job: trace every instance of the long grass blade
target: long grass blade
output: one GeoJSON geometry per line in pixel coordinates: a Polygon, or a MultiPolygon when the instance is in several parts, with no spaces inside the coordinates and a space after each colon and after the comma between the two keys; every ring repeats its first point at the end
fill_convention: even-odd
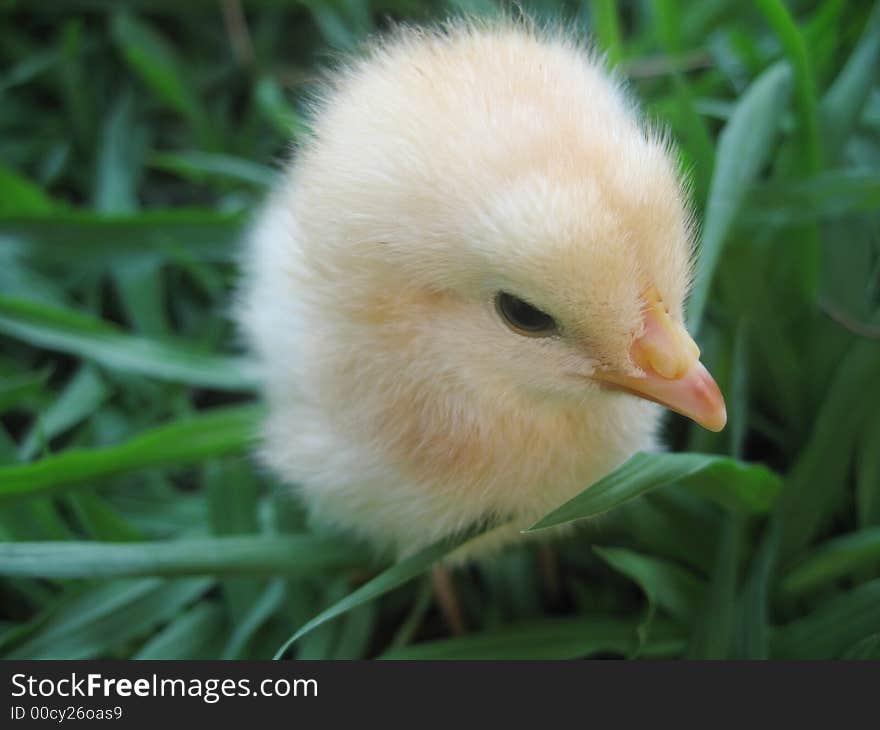
{"type": "Polygon", "coordinates": [[[35,346],[69,353],[98,363],[109,368],[160,379],[186,383],[224,390],[248,390],[255,387],[256,379],[253,365],[242,359],[201,352],[181,343],[170,344],[162,341],[129,335],[109,324],[82,314],[56,308],[37,302],[0,296],[0,332],[35,346]]]}
{"type": "Polygon", "coordinates": [[[826,601],[810,614],[779,629],[772,639],[772,654],[774,658],[789,659],[828,659],[839,658],[845,651],[863,638],[880,632],[880,578],[863,584],[844,594],[826,601]]]}
{"type": "Polygon", "coordinates": [[[49,578],[99,578],[151,576],[170,577],[201,575],[279,575],[297,576],[321,574],[333,570],[365,565],[363,550],[341,541],[309,535],[284,537],[258,536],[190,539],[148,543],[140,542],[108,543],[67,541],[61,542],[21,542],[0,544],[0,575],[10,575],[49,578]]]}
{"type": "Polygon", "coordinates": [[[624,548],[594,547],[594,551],[613,568],[637,583],[653,603],[665,610],[674,618],[684,622],[690,621],[698,608],[706,590],[705,583],[685,569],[673,563],[635,552],[624,548]]]}
{"type": "Polygon", "coordinates": [[[808,52],[804,39],[785,4],[780,0],[756,0],[756,5],[763,13],[782,43],[794,72],[795,88],[795,95],[799,116],[799,123],[803,140],[801,145],[806,171],[812,174],[822,168],[823,152],[819,129],[819,119],[813,73],[808,52]]]}
{"type": "Polygon", "coordinates": [[[766,71],[753,83],[738,102],[729,121],[719,137],[716,156],[716,165],[711,182],[703,227],[702,241],[695,278],[688,309],[688,322],[693,331],[698,330],[707,306],[712,282],[726,242],[737,215],[747,194],[767,161],[780,123],[781,111],[786,108],[791,82],[791,71],[786,64],[777,64],[766,71]]]}
{"type": "Polygon", "coordinates": [[[835,581],[864,569],[880,567],[880,526],[865,529],[836,538],[820,546],[807,555],[782,578],[779,588],[781,595],[788,599],[798,599],[811,591],[832,585],[835,581]]]}
{"type": "Polygon", "coordinates": [[[858,122],[863,108],[876,79],[880,68],[880,3],[875,3],[861,39],[839,74],[821,100],[820,109],[822,128],[829,157],[836,158],[858,122]]]}
{"type": "MultiPolygon", "coordinates": [[[[432,641],[394,649],[382,655],[381,659],[407,660],[470,659],[572,659],[600,653],[611,653],[623,656],[629,655],[638,646],[638,620],[602,615],[583,615],[575,618],[552,619],[517,625],[464,637],[432,641]]],[[[655,620],[648,644],[642,647],[644,657],[665,653],[684,643],[680,632],[670,625],[655,620]]]]}
{"type": "Polygon", "coordinates": [[[359,588],[310,620],[292,635],[276,652],[275,658],[280,660],[299,639],[320,626],[362,604],[374,600],[423,573],[435,563],[477,535],[477,531],[473,531],[451,538],[439,541],[408,557],[393,565],[359,588]]]}
{"type": "Polygon", "coordinates": [[[686,480],[701,492],[712,496],[725,504],[765,512],[773,502],[780,485],[779,477],[761,464],[748,465],[729,458],[705,454],[685,453],[668,454],[638,453],[622,465],[529,527],[527,533],[602,514],[643,494],[676,482],[686,480]]]}
{"type": "Polygon", "coordinates": [[[69,599],[57,610],[25,641],[19,644],[6,654],[6,659],[81,659],[106,657],[112,650],[149,633],[172,618],[211,588],[211,579],[194,579],[163,582],[155,579],[110,583],[69,599]]]}
{"type": "Polygon", "coordinates": [[[159,262],[165,256],[181,251],[200,261],[227,262],[234,260],[244,223],[244,217],[239,213],[221,213],[208,210],[155,210],[123,215],[101,215],[89,210],[78,210],[39,215],[18,210],[0,214],[0,233],[9,249],[30,260],[61,267],[69,265],[71,252],[75,249],[77,266],[101,270],[135,256],[154,255],[159,262]]]}
{"type": "Polygon", "coordinates": [[[249,405],[213,410],[154,428],[119,445],[86,449],[71,449],[29,464],[19,464],[0,467],[0,501],[34,496],[74,485],[94,482],[100,479],[147,468],[192,463],[209,457],[244,451],[254,442],[261,407],[249,405]]]}

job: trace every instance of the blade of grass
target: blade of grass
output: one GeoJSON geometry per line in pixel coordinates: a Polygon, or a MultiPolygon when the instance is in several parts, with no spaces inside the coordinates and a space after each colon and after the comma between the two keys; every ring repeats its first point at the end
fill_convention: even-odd
{"type": "Polygon", "coordinates": [[[0,290],[7,296],[21,297],[56,305],[70,306],[70,297],[64,290],[63,283],[33,270],[30,266],[25,264],[21,250],[16,250],[18,242],[4,236],[0,230],[0,290]]]}
{"type": "Polygon", "coordinates": [[[880,660],[880,632],[864,638],[852,646],[842,655],[841,659],[870,660],[880,660]]]}
{"type": "Polygon", "coordinates": [[[0,414],[14,406],[20,405],[25,401],[33,398],[42,392],[49,376],[48,370],[38,372],[30,372],[4,377],[0,375],[0,414]]]}
{"type": "Polygon", "coordinates": [[[875,4],[860,40],[841,71],[821,100],[820,109],[822,129],[829,158],[836,159],[858,122],[880,67],[880,2],[875,4]]]}
{"type": "Polygon", "coordinates": [[[795,100],[798,108],[800,133],[802,138],[800,145],[805,172],[812,174],[818,172],[822,167],[823,153],[819,129],[819,120],[814,79],[805,41],[788,10],[781,0],[756,0],[756,4],[780,40],[794,72],[795,92],[795,100]]]}
{"type": "Polygon", "coordinates": [[[15,540],[64,540],[69,539],[74,535],[67,521],[63,518],[55,501],[47,498],[38,498],[21,503],[3,505],[0,509],[0,534],[4,539],[15,540]]]}
{"type": "Polygon", "coordinates": [[[143,129],[138,126],[134,111],[134,96],[129,88],[116,99],[102,129],[92,193],[93,208],[103,213],[130,213],[138,208],[137,190],[146,142],[143,129]]]}
{"type": "Polygon", "coordinates": [[[594,545],[593,549],[609,566],[637,583],[651,601],[668,612],[674,618],[686,623],[691,620],[706,591],[705,583],[685,569],[673,563],[622,548],[600,547],[594,545]]]}
{"type": "MultiPolygon", "coordinates": [[[[673,85],[675,97],[675,114],[679,120],[685,149],[692,157],[697,199],[702,200],[709,187],[711,172],[715,165],[715,152],[713,142],[706,124],[697,112],[693,94],[680,68],[675,68],[672,73],[673,85]]],[[[653,5],[657,20],[657,27],[661,43],[667,53],[677,59],[682,56],[684,50],[681,33],[682,27],[682,10],[681,3],[671,0],[661,0],[653,5]]]]}
{"type": "Polygon", "coordinates": [[[252,365],[243,359],[216,355],[192,349],[183,343],[170,344],[166,342],[126,334],[118,328],[100,320],[78,313],[23,299],[0,296],[0,332],[38,347],[57,350],[94,361],[106,367],[164,380],[181,382],[224,390],[248,390],[255,386],[256,380],[252,365]]]}
{"type": "Polygon", "coordinates": [[[11,168],[0,164],[0,216],[11,215],[49,215],[59,210],[62,206],[45,193],[43,189],[11,168]]]}
{"type": "Polygon", "coordinates": [[[150,256],[129,258],[113,267],[113,276],[116,292],[125,313],[126,319],[134,331],[149,337],[165,338],[170,334],[171,327],[165,305],[166,291],[161,262],[150,256]]]}
{"type": "MultiPolygon", "coordinates": [[[[323,624],[303,637],[297,646],[296,657],[297,661],[308,660],[323,660],[330,659],[334,648],[340,635],[343,624],[341,621],[323,624]]],[[[326,582],[318,588],[318,594],[309,614],[314,615],[318,606],[325,607],[334,605],[343,599],[351,590],[350,580],[346,577],[339,577],[326,582]]]]}
{"type": "Polygon", "coordinates": [[[345,50],[353,49],[359,36],[365,29],[362,24],[366,19],[352,11],[357,7],[351,3],[342,3],[337,5],[326,3],[307,3],[315,24],[326,42],[331,46],[345,50]]]}
{"type": "Polygon", "coordinates": [[[106,589],[79,595],[69,602],[26,641],[14,648],[6,655],[6,659],[80,659],[104,657],[115,648],[121,648],[130,641],[145,635],[175,616],[184,608],[211,588],[211,579],[191,579],[165,582],[149,580],[136,583],[125,582],[120,589],[117,584],[109,584],[106,589]]]}
{"type": "Polygon", "coordinates": [[[721,133],[718,140],[715,169],[711,181],[703,228],[702,242],[688,312],[689,327],[694,333],[698,330],[706,308],[712,282],[726,240],[747,193],[767,161],[778,128],[781,115],[787,104],[791,81],[791,72],[786,64],[777,64],[766,71],[753,82],[738,102],[730,120],[721,133]]]}
{"type": "Polygon", "coordinates": [[[772,657],[782,659],[828,659],[839,658],[846,650],[857,642],[880,631],[880,578],[863,584],[848,592],[825,602],[810,614],[778,629],[772,640],[772,657]]]}
{"type": "MultiPolygon", "coordinates": [[[[880,418],[875,417],[867,422],[861,436],[857,456],[856,483],[856,501],[859,525],[863,527],[871,525],[880,525],[880,447],[880,418]]],[[[875,403],[875,414],[880,403],[875,403]]]]}
{"type": "Polygon", "coordinates": [[[734,625],[734,633],[731,643],[731,659],[769,659],[770,647],[770,620],[769,616],[770,588],[776,568],[779,542],[779,533],[776,525],[771,523],[754,557],[736,604],[736,617],[734,625]]]}
{"type": "Polygon", "coordinates": [[[0,575],[63,578],[101,578],[151,576],[172,577],[198,575],[316,575],[343,568],[363,566],[365,559],[362,548],[336,540],[310,535],[281,537],[259,536],[189,539],[158,542],[110,543],[66,541],[62,542],[21,542],[0,544],[0,575]]]}
{"type": "Polygon", "coordinates": [[[151,467],[197,462],[208,457],[243,451],[253,443],[262,408],[249,405],[216,409],[151,429],[119,445],[86,449],[71,449],[30,464],[19,464],[0,467],[0,501],[37,495],[69,486],[151,467]]]}
{"type": "Polygon", "coordinates": [[[145,22],[136,18],[127,11],[114,15],[112,22],[112,36],[127,62],[156,96],[187,120],[197,131],[204,146],[210,147],[212,143],[212,134],[207,114],[199,103],[200,96],[189,82],[187,71],[171,45],[155,30],[145,22]]]}
{"type": "Polygon", "coordinates": [[[59,65],[59,74],[62,92],[64,118],[73,132],[74,139],[80,146],[87,147],[91,142],[93,130],[97,128],[96,119],[97,112],[95,96],[91,92],[91,85],[87,82],[85,45],[90,42],[83,18],[74,18],[64,22],[59,34],[60,47],[62,52],[62,59],[59,65]]]}
{"type": "Polygon", "coordinates": [[[213,603],[200,602],[170,623],[148,641],[132,658],[138,660],[174,660],[213,659],[214,657],[205,655],[204,650],[221,635],[225,627],[223,611],[213,603]]]}
{"type": "Polygon", "coordinates": [[[88,536],[96,540],[111,542],[132,542],[144,539],[142,532],[133,526],[121,513],[116,510],[105,500],[93,492],[82,491],[76,494],[67,495],[67,501],[88,536]]]}
{"type": "Polygon", "coordinates": [[[684,479],[683,484],[691,491],[733,512],[756,515],[764,514],[770,511],[782,490],[782,479],[763,464],[742,462],[734,459],[721,458],[717,463],[711,465],[705,470],[684,479]]]}
{"type": "MultiPolygon", "coordinates": [[[[697,479],[690,479],[699,475],[700,479],[710,478],[711,488],[701,487],[700,491],[718,497],[719,490],[730,490],[737,504],[756,511],[767,508],[772,502],[779,485],[779,478],[761,464],[745,464],[729,458],[706,454],[684,453],[637,453],[626,462],[567,502],[554,510],[526,530],[531,532],[602,514],[640,495],[687,478],[690,484],[697,484],[697,479]]],[[[729,494],[720,501],[730,504],[729,494]]]]}
{"type": "Polygon", "coordinates": [[[841,34],[846,26],[842,16],[846,6],[846,0],[823,0],[814,11],[801,24],[801,32],[806,46],[811,56],[811,64],[815,79],[819,80],[828,76],[835,65],[835,57],[840,49],[841,34]]]}
{"type": "Polygon", "coordinates": [[[830,540],[809,553],[782,578],[779,587],[780,594],[785,598],[793,600],[801,598],[812,591],[829,585],[835,581],[864,569],[880,567],[880,526],[861,530],[830,540]]]}
{"type": "MultiPolygon", "coordinates": [[[[483,659],[571,659],[609,652],[625,656],[631,654],[637,646],[637,619],[623,619],[616,616],[594,615],[582,615],[574,618],[549,619],[509,626],[493,631],[455,638],[432,641],[393,649],[378,658],[392,660],[483,659]]],[[[668,651],[670,645],[678,646],[683,641],[680,633],[670,625],[655,621],[650,641],[643,649],[644,655],[651,656],[656,647],[668,651]]]]}
{"type": "Polygon", "coordinates": [[[617,0],[589,0],[588,4],[591,23],[591,32],[598,42],[599,47],[605,55],[609,67],[613,68],[619,63],[623,55],[623,48],[617,0]]]}
{"type": "Polygon", "coordinates": [[[285,581],[278,579],[268,583],[264,590],[252,604],[249,611],[235,624],[224,647],[221,659],[233,659],[240,658],[246,647],[248,642],[260,627],[272,617],[278,610],[286,596],[287,590],[285,581]]]}
{"type": "Polygon", "coordinates": [[[0,77],[0,95],[4,94],[14,87],[26,84],[52,67],[60,60],[61,56],[58,47],[51,47],[41,52],[29,54],[20,61],[9,67],[0,77]]]}
{"type": "Polygon", "coordinates": [[[737,324],[732,348],[731,359],[732,372],[730,374],[727,400],[730,416],[727,454],[739,458],[743,455],[748,426],[750,409],[749,394],[749,359],[748,354],[749,332],[750,322],[742,317],[737,324]]]}
{"type": "Polygon", "coordinates": [[[234,260],[244,223],[243,215],[200,210],[175,209],[146,211],[135,214],[107,216],[86,210],[66,211],[49,215],[35,215],[17,211],[0,215],[0,232],[10,249],[26,259],[61,267],[69,267],[71,250],[76,250],[77,266],[101,270],[134,256],[156,255],[157,260],[169,255],[177,248],[201,261],[216,262],[230,262],[234,260]]]}
{"type": "Polygon", "coordinates": [[[377,603],[365,603],[351,610],[345,617],[330,658],[336,660],[351,660],[364,659],[369,650],[372,637],[378,618],[377,603]]]}
{"type": "Polygon", "coordinates": [[[203,472],[203,482],[208,505],[211,528],[214,534],[224,536],[254,533],[259,531],[259,508],[260,486],[257,478],[249,464],[234,458],[227,460],[217,460],[205,465],[203,472]]]}
{"type": "Polygon", "coordinates": [[[118,581],[95,586],[78,593],[67,593],[45,606],[42,612],[26,623],[22,624],[11,641],[3,641],[2,648],[5,654],[10,646],[31,640],[38,632],[43,634],[48,633],[50,641],[53,635],[63,635],[67,630],[76,631],[83,627],[93,623],[99,623],[103,618],[136,602],[149,594],[162,584],[158,579],[118,581]]]}
{"type": "Polygon", "coordinates": [[[787,478],[774,512],[781,528],[780,550],[783,560],[799,551],[833,515],[833,508],[847,484],[847,476],[856,444],[866,416],[874,413],[874,406],[880,399],[876,375],[880,366],[880,343],[857,339],[838,368],[815,421],[810,439],[787,478]]]}
{"type": "Polygon", "coordinates": [[[478,537],[481,531],[476,530],[439,541],[408,557],[393,565],[357,589],[310,620],[293,634],[276,652],[275,659],[280,659],[299,639],[318,627],[358,606],[373,600],[422,574],[436,562],[469,540],[478,537]]]}
{"type": "MultiPolygon", "coordinates": [[[[258,514],[260,493],[258,481],[249,464],[239,459],[214,459],[202,468],[202,493],[206,499],[212,533],[221,536],[253,534],[259,532],[260,527],[258,514]]],[[[245,577],[223,580],[221,587],[231,622],[238,627],[252,611],[267,588],[264,580],[245,577]]]]}
{"type": "Polygon", "coordinates": [[[43,413],[39,414],[37,421],[23,440],[19,449],[19,457],[23,462],[31,459],[37,452],[41,444],[47,443],[57,436],[86,418],[98,408],[110,394],[110,389],[94,368],[84,364],[65,386],[60,396],[43,413]]]}
{"type": "Polygon", "coordinates": [[[739,515],[729,514],[725,518],[715,557],[715,561],[703,604],[691,626],[691,632],[686,657],[693,659],[725,659],[729,656],[731,640],[734,632],[738,567],[741,550],[745,537],[745,523],[739,515]]]}
{"type": "Polygon", "coordinates": [[[153,168],[176,174],[193,182],[204,182],[216,179],[224,179],[247,184],[262,190],[270,187],[276,179],[276,172],[269,167],[246,159],[223,154],[194,151],[156,153],[150,159],[150,164],[153,168]]]}
{"type": "Polygon", "coordinates": [[[688,502],[678,499],[673,486],[646,495],[642,498],[627,502],[606,515],[607,527],[612,533],[618,529],[623,536],[631,536],[640,550],[658,557],[670,559],[683,564],[703,574],[709,573],[716,548],[716,535],[720,527],[720,514],[702,499],[694,497],[688,502]],[[700,509],[695,509],[694,501],[700,509]]]}
{"type": "MultiPolygon", "coordinates": [[[[154,539],[174,539],[190,537],[203,537],[208,518],[207,509],[201,494],[182,491],[174,487],[167,473],[155,471],[140,472],[137,479],[116,480],[111,489],[103,490],[102,496],[127,519],[132,526],[144,535],[149,535],[154,539]]],[[[79,495],[86,491],[80,490],[79,495]]]]}
{"type": "Polygon", "coordinates": [[[874,211],[880,207],[880,181],[874,171],[860,169],[827,170],[809,178],[764,184],[756,187],[743,218],[749,225],[792,227],[801,225],[806,221],[812,222],[874,211]]]}
{"type": "Polygon", "coordinates": [[[415,598],[406,617],[395,632],[389,646],[389,651],[402,648],[410,644],[420,628],[433,600],[433,588],[431,580],[426,577],[421,582],[416,592],[415,598]]]}
{"type": "Polygon", "coordinates": [[[254,97],[257,108],[267,121],[273,125],[285,138],[296,140],[305,135],[309,129],[306,122],[293,108],[284,97],[282,89],[278,82],[270,77],[264,77],[257,82],[254,91],[254,97]]]}

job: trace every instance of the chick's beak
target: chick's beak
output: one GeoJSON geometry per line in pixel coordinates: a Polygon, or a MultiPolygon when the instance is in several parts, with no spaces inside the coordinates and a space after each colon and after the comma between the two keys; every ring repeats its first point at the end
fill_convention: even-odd
{"type": "Polygon", "coordinates": [[[611,371],[600,371],[594,377],[609,389],[620,390],[659,403],[693,420],[708,430],[719,431],[724,428],[727,418],[724,399],[715,381],[699,360],[700,350],[682,325],[672,319],[656,292],[652,288],[645,297],[647,306],[643,316],[644,331],[631,345],[630,358],[644,373],[637,376],[611,371]]]}

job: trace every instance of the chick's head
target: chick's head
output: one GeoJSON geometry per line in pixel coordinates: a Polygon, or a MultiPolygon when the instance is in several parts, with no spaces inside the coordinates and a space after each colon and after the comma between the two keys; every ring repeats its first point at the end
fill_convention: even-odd
{"type": "Polygon", "coordinates": [[[390,365],[401,352],[416,377],[430,377],[441,387],[460,382],[491,396],[586,410],[592,404],[627,403],[620,391],[664,404],[715,430],[724,426],[724,405],[717,387],[698,360],[699,351],[683,327],[683,309],[689,283],[692,248],[690,217],[667,141],[641,125],[627,98],[590,55],[566,39],[503,27],[491,30],[467,28],[425,37],[403,35],[338,77],[319,114],[317,130],[294,171],[297,213],[312,266],[329,279],[346,280],[345,313],[371,338],[369,346],[390,353],[373,359],[390,365]]]}

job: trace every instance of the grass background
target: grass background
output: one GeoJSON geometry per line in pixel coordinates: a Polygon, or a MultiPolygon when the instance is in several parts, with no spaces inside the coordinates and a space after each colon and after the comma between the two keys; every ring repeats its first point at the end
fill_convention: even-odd
{"type": "Polygon", "coordinates": [[[421,657],[880,657],[880,18],[880,5],[836,0],[524,2],[534,16],[559,18],[596,41],[655,118],[671,126],[690,174],[702,226],[703,251],[689,317],[727,399],[731,422],[722,434],[710,434],[674,416],[668,422],[669,456],[641,456],[546,519],[545,524],[603,513],[555,547],[555,572],[531,545],[512,550],[493,562],[456,573],[470,632],[450,639],[434,605],[425,569],[451,546],[440,544],[398,566],[368,565],[359,546],[309,528],[290,493],[255,470],[246,454],[261,407],[226,313],[241,228],[271,182],[290,142],[305,131],[302,100],[320,67],[393,19],[431,20],[462,9],[486,12],[496,3],[334,0],[176,3],[162,1],[2,1],[0,40],[0,654],[20,658],[270,658],[296,633],[286,655],[301,658],[421,657]]]}

